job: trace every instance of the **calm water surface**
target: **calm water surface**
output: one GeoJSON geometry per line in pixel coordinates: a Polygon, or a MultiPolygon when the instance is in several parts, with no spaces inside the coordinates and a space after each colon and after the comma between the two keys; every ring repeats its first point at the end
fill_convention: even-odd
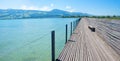
{"type": "MultiPolygon", "coordinates": [[[[52,30],[55,30],[56,34],[56,59],[64,46],[65,42],[65,24],[69,24],[70,26],[70,22],[74,21],[78,18],[45,18],[43,19],[25,19],[9,20],[0,20],[0,61],[51,61],[51,46],[50,48],[51,44],[50,33],[52,30]]],[[[68,36],[70,33],[69,31],[68,36]]],[[[70,29],[67,30],[70,31],[70,29]]]]}

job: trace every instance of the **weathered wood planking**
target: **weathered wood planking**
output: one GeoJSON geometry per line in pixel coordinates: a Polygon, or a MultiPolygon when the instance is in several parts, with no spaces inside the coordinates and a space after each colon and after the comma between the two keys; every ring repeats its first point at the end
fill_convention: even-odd
{"type": "Polygon", "coordinates": [[[94,26],[96,26],[96,30],[97,28],[96,32],[103,40],[104,38],[104,41],[114,49],[117,53],[118,54],[120,55],[120,21],[113,21],[102,19],[88,19],[90,23],[91,22],[90,24],[95,23],[94,26]]]}
{"type": "MultiPolygon", "coordinates": [[[[112,45],[116,45],[117,43],[114,44],[112,41],[113,44],[111,45],[108,44],[112,44],[111,43],[100,37],[98,35],[103,35],[105,33],[103,29],[105,28],[107,29],[106,27],[102,28],[101,27],[100,29],[102,29],[102,31],[100,30],[99,29],[100,26],[102,25],[97,25],[96,20],[94,19],[82,18],[77,27],[70,38],[70,39],[66,44],[64,48],[58,58],[61,61],[120,61],[120,55],[117,53],[116,52],[114,48],[115,47],[111,47],[112,45]],[[97,31],[95,32],[91,32],[89,28],[88,29],[88,25],[91,25],[96,27],[94,28],[98,28],[97,31]],[[103,34],[100,33],[102,32],[104,32],[103,33],[103,34]]],[[[108,33],[110,33],[112,35],[110,31],[108,33]]],[[[102,24],[104,23],[99,22],[102,24]]],[[[107,34],[106,35],[108,38],[109,36],[107,36],[107,34]]],[[[116,36],[119,37],[120,35],[116,36]]],[[[120,41],[120,40],[116,40],[119,41],[120,41]]],[[[116,50],[118,51],[117,48],[116,50]]],[[[116,39],[115,37],[114,39],[116,39]]]]}

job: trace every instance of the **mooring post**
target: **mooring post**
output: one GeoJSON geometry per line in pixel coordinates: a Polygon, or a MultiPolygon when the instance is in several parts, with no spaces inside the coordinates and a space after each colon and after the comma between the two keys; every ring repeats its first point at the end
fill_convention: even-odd
{"type": "Polygon", "coordinates": [[[76,22],[74,20],[74,31],[76,28],[76,22]]]}
{"type": "Polygon", "coordinates": [[[67,37],[68,25],[66,23],[66,31],[65,36],[66,42],[64,43],[67,43],[67,37]]]}
{"type": "Polygon", "coordinates": [[[77,26],[79,22],[79,18],[77,21],[77,26]]]}
{"type": "Polygon", "coordinates": [[[72,34],[72,21],[71,23],[71,36],[72,34]]]}
{"type": "Polygon", "coordinates": [[[52,61],[55,61],[55,33],[54,29],[51,33],[51,55],[52,61]]]}
{"type": "Polygon", "coordinates": [[[77,27],[78,22],[78,18],[75,22],[75,27],[77,27]]]}
{"type": "Polygon", "coordinates": [[[75,22],[73,20],[73,32],[75,28],[75,22]]]}
{"type": "Polygon", "coordinates": [[[80,18],[79,17],[77,25],[78,23],[79,25],[79,21],[82,19],[80,18]]]}
{"type": "Polygon", "coordinates": [[[76,28],[77,26],[77,19],[76,21],[76,28]]]}

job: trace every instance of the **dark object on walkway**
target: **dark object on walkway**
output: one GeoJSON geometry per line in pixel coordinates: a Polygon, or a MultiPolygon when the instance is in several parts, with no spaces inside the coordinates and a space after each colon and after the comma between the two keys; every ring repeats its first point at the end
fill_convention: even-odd
{"type": "Polygon", "coordinates": [[[56,59],[56,61],[60,61],[62,60],[56,59]]]}
{"type": "Polygon", "coordinates": [[[93,32],[95,32],[95,28],[93,26],[89,25],[88,28],[93,32]]]}

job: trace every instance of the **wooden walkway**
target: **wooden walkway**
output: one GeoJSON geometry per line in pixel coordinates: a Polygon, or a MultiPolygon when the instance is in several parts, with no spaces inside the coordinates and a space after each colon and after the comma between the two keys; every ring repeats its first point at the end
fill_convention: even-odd
{"type": "Polygon", "coordinates": [[[66,44],[64,48],[58,58],[60,61],[120,61],[120,55],[110,46],[100,37],[98,36],[96,32],[93,32],[88,28],[89,22],[87,18],[82,18],[77,27],[70,38],[70,39],[66,44]]]}

